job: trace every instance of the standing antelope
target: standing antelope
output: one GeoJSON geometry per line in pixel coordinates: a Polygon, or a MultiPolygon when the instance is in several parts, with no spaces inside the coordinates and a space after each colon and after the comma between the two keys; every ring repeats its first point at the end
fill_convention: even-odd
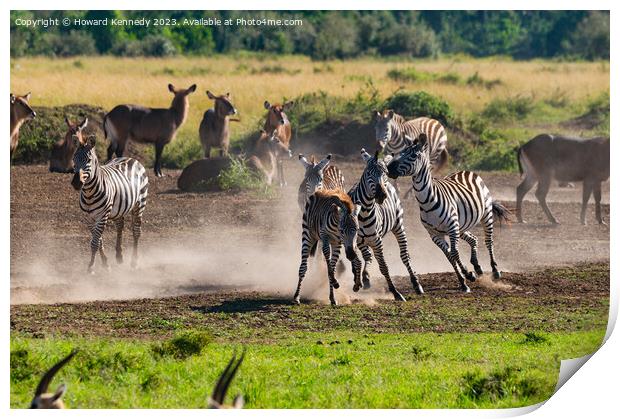
{"type": "Polygon", "coordinates": [[[60,140],[53,144],[50,157],[49,172],[68,173],[73,173],[73,157],[76,147],[73,137],[87,127],[87,118],[80,123],[72,124],[65,115],[65,122],[68,128],[63,139],[60,140]]]}
{"type": "Polygon", "coordinates": [[[340,288],[335,276],[335,269],[339,258],[341,247],[344,243],[347,259],[351,260],[354,276],[354,280],[357,285],[360,281],[361,263],[355,250],[359,225],[358,218],[360,209],[343,190],[320,190],[311,195],[306,204],[302,221],[302,237],[301,260],[298,283],[293,300],[296,305],[300,303],[301,286],[307,270],[307,261],[309,256],[313,256],[320,241],[327,266],[329,285],[329,298],[332,305],[337,305],[334,295],[334,289],[340,288]]]}
{"type": "Polygon", "coordinates": [[[19,139],[19,131],[21,126],[26,120],[36,118],[36,112],[30,107],[29,102],[31,96],[30,92],[25,95],[21,96],[10,94],[10,154],[11,160],[15,150],[17,147],[19,139]]]}
{"type": "MultiPolygon", "coordinates": [[[[292,133],[290,122],[284,110],[289,108],[293,103],[291,100],[283,104],[271,104],[266,100],[263,105],[268,112],[266,118],[263,128],[264,131],[269,132],[277,131],[279,138],[288,148],[289,146],[292,133]]],[[[278,179],[281,187],[287,185],[284,175],[282,158],[277,160],[278,179]]]]}
{"type": "Polygon", "coordinates": [[[264,179],[267,184],[271,185],[276,174],[277,160],[283,156],[290,158],[292,154],[287,145],[282,142],[278,136],[277,131],[272,132],[270,135],[264,131],[262,131],[247,162],[247,165],[264,179]]]}
{"type": "Polygon", "coordinates": [[[309,162],[303,154],[299,154],[299,160],[305,168],[304,178],[300,184],[298,191],[298,201],[301,211],[303,211],[308,198],[318,190],[333,190],[340,189],[345,190],[345,181],[344,176],[338,167],[334,166],[329,166],[332,155],[328,154],[324,159],[317,163],[312,155],[309,162]]]}
{"type": "Polygon", "coordinates": [[[413,144],[404,149],[402,153],[391,161],[388,166],[388,173],[391,178],[403,176],[412,176],[414,191],[419,204],[421,221],[435,243],[443,252],[455,270],[462,291],[471,292],[464,279],[474,281],[477,277],[465,268],[461,261],[458,249],[458,238],[465,240],[471,247],[471,262],[477,275],[483,274],[477,258],[477,239],[469,230],[482,222],[485,233],[485,243],[488,249],[494,278],[498,280],[501,276],[494,256],[493,237],[494,215],[509,222],[509,211],[502,205],[492,199],[490,192],[478,174],[467,171],[456,172],[442,179],[434,179],[431,174],[431,165],[427,149],[429,145],[425,134],[420,134],[418,144],[413,144]],[[444,239],[449,236],[449,243],[444,239]]]}
{"type": "Polygon", "coordinates": [[[610,138],[601,137],[590,139],[583,139],[545,134],[541,134],[532,139],[518,149],[517,157],[520,173],[525,175],[523,180],[517,187],[516,209],[518,222],[522,223],[522,201],[527,192],[538,182],[536,196],[546,216],[551,223],[558,224],[547,205],[546,198],[552,179],[556,179],[561,182],[578,181],[583,181],[583,193],[580,220],[582,224],[586,224],[585,214],[590,195],[593,191],[595,203],[595,215],[599,224],[604,224],[601,213],[601,183],[610,177],[610,138]]]}
{"type": "Polygon", "coordinates": [[[220,149],[220,156],[228,155],[229,141],[230,135],[229,128],[230,116],[237,115],[237,110],[232,103],[230,93],[218,96],[207,90],[206,93],[210,100],[214,100],[214,107],[207,110],[204,115],[199,127],[199,136],[204,152],[204,158],[210,158],[211,148],[215,147],[220,149]]]}
{"type": "MultiPolygon", "coordinates": [[[[379,160],[379,149],[373,157],[361,148],[361,156],[366,165],[359,182],[348,192],[354,203],[362,207],[359,216],[360,222],[358,238],[358,245],[364,258],[363,283],[364,288],[370,288],[368,268],[372,262],[372,253],[377,258],[380,271],[385,278],[389,290],[397,301],[405,301],[404,297],[396,288],[391,280],[389,270],[383,255],[383,238],[391,231],[397,240],[400,252],[400,257],[408,272],[414,290],[419,294],[423,294],[423,289],[411,265],[403,217],[404,210],[395,188],[386,180],[387,169],[383,160],[379,160]]],[[[353,291],[358,291],[361,285],[358,280],[354,286],[353,291]]]]}
{"type": "Polygon", "coordinates": [[[74,350],[67,356],[58,362],[45,373],[41,379],[35,391],[34,397],[29,408],[36,409],[64,409],[65,407],[62,398],[66,391],[66,384],[61,384],[54,393],[48,393],[48,387],[57,372],[74,357],[78,350],[74,350]]]}
{"type": "MultiPolygon", "coordinates": [[[[104,268],[108,268],[107,259],[104,249],[102,236],[108,219],[115,221],[117,231],[116,252],[116,259],[118,263],[123,263],[122,248],[122,234],[124,226],[124,217],[131,213],[133,238],[132,268],[136,268],[138,256],[138,241],[141,234],[142,215],[145,208],[148,191],[148,179],[144,167],[135,159],[123,157],[115,159],[100,167],[95,150],[95,136],[85,139],[80,129],[74,136],[76,149],[73,159],[75,173],[72,182],[73,187],[80,192],[80,208],[87,213],[92,223],[91,232],[91,257],[88,269],[88,273],[94,273],[93,268],[97,251],[99,251],[104,268]]],[[[89,122],[85,119],[84,126],[89,122]]]]}
{"type": "Polygon", "coordinates": [[[223,403],[228,389],[238,369],[243,361],[245,354],[245,348],[239,359],[236,358],[236,353],[234,353],[231,359],[220,376],[209,399],[208,408],[213,409],[222,409],[227,408],[242,409],[244,406],[244,400],[243,396],[239,394],[234,398],[232,406],[227,406],[223,403]]]}
{"type": "Polygon", "coordinates": [[[149,108],[144,106],[123,104],[117,106],[104,116],[103,125],[104,134],[110,142],[107,152],[107,161],[111,160],[114,153],[118,157],[122,157],[128,140],[132,140],[141,143],[153,143],[155,147],[155,159],[154,172],[157,177],[163,176],[161,169],[161,159],[164,146],[173,140],[178,130],[187,118],[189,107],[188,95],[196,90],[195,84],[186,89],[177,89],[170,83],[167,88],[175,95],[169,108],[149,108]]]}

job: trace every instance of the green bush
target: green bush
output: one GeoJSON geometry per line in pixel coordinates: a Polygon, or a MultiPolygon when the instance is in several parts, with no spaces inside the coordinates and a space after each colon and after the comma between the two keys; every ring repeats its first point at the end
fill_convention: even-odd
{"type": "Polygon", "coordinates": [[[456,73],[452,72],[442,73],[435,73],[416,70],[414,67],[410,67],[402,69],[392,69],[388,71],[387,76],[394,80],[402,82],[418,82],[435,81],[447,84],[459,84],[461,80],[460,76],[456,73]]]}
{"type": "Polygon", "coordinates": [[[212,336],[208,332],[190,331],[178,335],[160,344],[154,344],[152,347],[153,353],[158,356],[163,357],[171,356],[178,359],[185,359],[194,355],[200,355],[204,349],[212,340],[212,336]]]}
{"type": "Polygon", "coordinates": [[[384,108],[392,109],[397,113],[407,117],[427,116],[438,120],[445,126],[449,127],[454,126],[456,119],[453,111],[447,102],[424,91],[408,92],[401,91],[389,97],[384,104],[384,108]]]}
{"type": "Polygon", "coordinates": [[[467,78],[466,83],[467,85],[472,86],[483,87],[486,89],[491,89],[497,86],[502,84],[503,82],[499,79],[486,80],[480,76],[477,70],[473,75],[467,78]]]}
{"type": "Polygon", "coordinates": [[[231,156],[230,166],[226,169],[222,170],[216,179],[217,184],[221,190],[228,191],[235,191],[246,190],[263,191],[269,188],[267,186],[258,174],[248,167],[244,158],[231,156]]]}
{"type": "Polygon", "coordinates": [[[539,395],[544,392],[544,384],[530,377],[519,377],[517,373],[521,370],[513,367],[507,367],[491,371],[488,375],[478,371],[468,373],[463,376],[462,396],[474,401],[485,400],[497,400],[512,396],[512,397],[527,398],[539,395]]]}
{"type": "Polygon", "coordinates": [[[203,150],[199,141],[195,138],[185,136],[177,138],[165,147],[162,157],[162,162],[165,167],[170,168],[179,169],[184,168],[190,164],[190,163],[203,157],[203,150]]]}
{"type": "Polygon", "coordinates": [[[533,98],[524,96],[516,95],[518,96],[511,97],[504,99],[494,99],[486,105],[481,115],[489,120],[497,122],[501,121],[518,120],[525,119],[534,110],[535,106],[533,98]]]}

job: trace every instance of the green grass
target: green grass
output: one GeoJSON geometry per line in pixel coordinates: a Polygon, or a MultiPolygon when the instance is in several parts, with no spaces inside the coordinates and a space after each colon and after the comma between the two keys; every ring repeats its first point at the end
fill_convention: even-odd
{"type": "MultiPolygon", "coordinates": [[[[301,333],[292,331],[272,342],[250,344],[243,364],[229,390],[229,399],[237,393],[243,393],[249,408],[496,408],[525,406],[548,399],[556,385],[560,360],[582,356],[597,349],[605,332],[604,328],[583,332],[559,332],[545,334],[546,344],[531,343],[523,333],[472,333],[366,334],[350,331],[301,333]]],[[[62,382],[69,384],[66,401],[70,408],[129,408],[138,407],[161,408],[204,408],[213,385],[235,349],[240,349],[233,339],[209,342],[197,353],[182,358],[157,356],[149,341],[96,338],[78,338],[69,340],[63,337],[51,336],[43,340],[14,335],[11,340],[11,407],[27,407],[40,373],[76,346],[81,351],[58,375],[52,384],[54,388],[62,382]]]]}

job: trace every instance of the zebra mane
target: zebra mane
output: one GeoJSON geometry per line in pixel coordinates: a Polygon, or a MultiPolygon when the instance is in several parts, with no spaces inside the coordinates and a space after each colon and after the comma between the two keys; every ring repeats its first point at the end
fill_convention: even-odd
{"type": "Polygon", "coordinates": [[[353,213],[355,210],[355,206],[351,198],[347,193],[342,190],[320,190],[315,192],[315,196],[322,199],[334,199],[338,200],[347,211],[349,213],[353,213]]]}

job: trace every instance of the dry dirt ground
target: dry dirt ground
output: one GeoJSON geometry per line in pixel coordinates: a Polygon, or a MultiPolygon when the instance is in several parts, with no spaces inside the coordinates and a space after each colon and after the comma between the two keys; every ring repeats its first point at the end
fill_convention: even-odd
{"type": "MultiPolygon", "coordinates": [[[[78,195],[70,185],[71,175],[49,174],[46,166],[12,166],[11,171],[11,288],[12,320],[23,319],[28,311],[26,304],[43,304],[114,300],[135,300],[115,303],[89,303],[82,310],[109,308],[112,312],[124,304],[141,311],[167,300],[172,307],[180,305],[211,308],[227,301],[259,299],[285,303],[291,297],[297,282],[300,242],[300,212],[296,202],[296,192],[303,170],[294,159],[285,165],[289,185],[270,199],[254,192],[234,193],[181,193],[175,188],[179,171],[166,170],[164,178],[155,178],[149,168],[150,188],[140,247],[140,266],[135,272],[128,268],[132,237],[126,223],[125,242],[125,264],[118,266],[114,260],[115,228],[108,228],[104,238],[111,264],[111,271],[102,270],[98,257],[95,276],[86,275],[86,268],[89,257],[89,233],[78,204],[78,195]]],[[[498,284],[486,279],[472,284],[472,294],[490,296],[489,304],[501,295],[534,295],[552,299],[557,295],[599,298],[609,294],[608,273],[602,280],[589,283],[562,282],[552,275],[545,275],[543,268],[597,262],[609,261],[609,228],[595,223],[592,203],[588,212],[588,227],[579,224],[581,184],[573,188],[553,188],[548,197],[550,207],[562,225],[548,225],[532,193],[525,199],[524,216],[528,224],[514,224],[495,229],[496,256],[505,278],[498,284]]],[[[434,274],[449,271],[451,267],[420,225],[417,206],[413,197],[405,201],[405,220],[414,269],[422,275],[428,298],[453,298],[458,284],[453,274],[434,274]]],[[[353,294],[349,274],[341,276],[342,287],[336,296],[342,302],[361,300],[373,305],[378,300],[389,299],[383,289],[385,283],[375,263],[372,267],[373,290],[353,294]]],[[[515,188],[519,181],[518,174],[480,173],[495,197],[513,208],[515,188]]],[[[302,294],[307,299],[325,300],[327,296],[322,259],[313,263],[302,294]]],[[[409,298],[414,298],[408,281],[401,276],[407,272],[399,259],[395,238],[385,239],[388,264],[399,285],[409,298]]],[[[343,170],[349,186],[360,176],[363,167],[359,161],[335,161],[343,170]]],[[[609,182],[604,185],[603,208],[604,220],[609,220],[609,182]]],[[[489,270],[488,255],[482,245],[480,254],[483,269],[489,270]]],[[[462,243],[463,260],[469,260],[469,248],[462,243]]],[[[400,180],[402,190],[409,181],[400,180]]],[[[475,232],[482,239],[482,230],[477,228],[475,232]]]]}

